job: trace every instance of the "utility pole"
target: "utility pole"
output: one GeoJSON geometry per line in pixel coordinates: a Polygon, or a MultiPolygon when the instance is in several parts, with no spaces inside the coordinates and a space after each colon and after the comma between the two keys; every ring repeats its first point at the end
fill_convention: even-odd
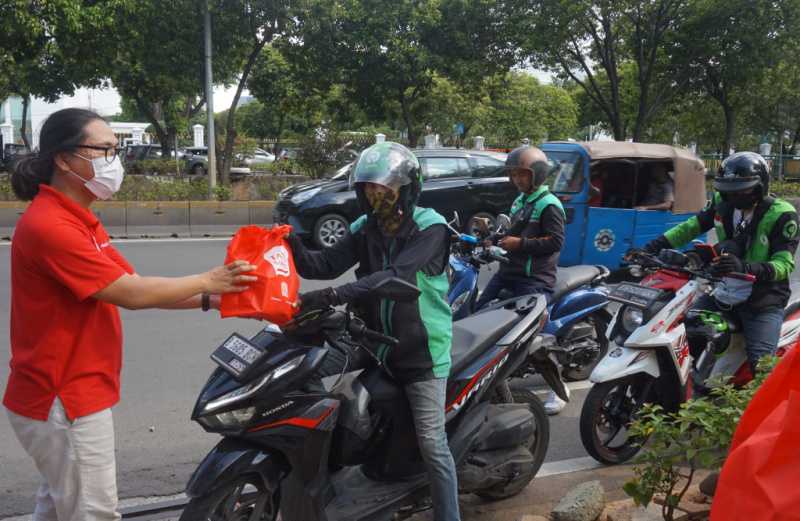
{"type": "Polygon", "coordinates": [[[205,85],[207,116],[207,131],[208,161],[207,168],[209,192],[209,199],[213,198],[216,185],[217,171],[215,144],[214,111],[213,106],[212,52],[211,41],[211,18],[209,0],[204,0],[204,7],[205,11],[204,16],[205,63],[205,85]]]}

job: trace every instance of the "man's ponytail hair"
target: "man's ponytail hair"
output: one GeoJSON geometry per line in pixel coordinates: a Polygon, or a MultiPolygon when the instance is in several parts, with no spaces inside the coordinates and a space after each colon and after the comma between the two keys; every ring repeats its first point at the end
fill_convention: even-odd
{"type": "Polygon", "coordinates": [[[86,126],[94,120],[103,119],[96,113],[88,109],[68,108],[56,112],[49,116],[41,128],[40,137],[40,146],[38,150],[29,154],[25,154],[13,161],[11,168],[11,186],[18,199],[25,201],[31,201],[38,193],[40,184],[51,184],[55,166],[54,159],[57,154],[74,150],[84,141],[86,126]]]}

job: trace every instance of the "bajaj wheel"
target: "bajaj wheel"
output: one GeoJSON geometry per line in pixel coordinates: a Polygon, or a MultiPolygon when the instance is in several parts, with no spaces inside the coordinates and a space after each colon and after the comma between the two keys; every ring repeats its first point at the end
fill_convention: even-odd
{"type": "Polygon", "coordinates": [[[595,367],[605,356],[608,350],[609,343],[606,334],[607,329],[610,319],[610,315],[604,309],[589,316],[586,320],[594,326],[594,333],[593,338],[587,339],[597,344],[597,352],[592,352],[590,356],[579,359],[579,365],[575,367],[565,367],[562,373],[564,380],[569,381],[578,381],[588,379],[595,367]]]}
{"type": "Polygon", "coordinates": [[[638,384],[634,376],[593,385],[584,402],[580,419],[580,428],[581,440],[587,452],[597,461],[607,464],[618,464],[627,461],[639,451],[644,440],[630,436],[628,430],[645,398],[639,395],[644,386],[638,384]]]}
{"type": "Polygon", "coordinates": [[[535,431],[526,443],[528,449],[533,457],[533,462],[512,480],[506,483],[501,483],[474,493],[481,498],[492,500],[499,500],[514,496],[522,491],[533,479],[538,472],[544,461],[549,443],[550,428],[549,419],[541,401],[534,393],[518,394],[516,390],[510,390],[506,387],[505,392],[499,393],[495,396],[513,396],[513,401],[505,403],[527,403],[533,416],[535,427],[535,431]]]}
{"type": "Polygon", "coordinates": [[[257,476],[244,476],[234,481],[214,490],[211,494],[191,499],[181,514],[180,521],[227,521],[231,520],[252,521],[276,521],[279,513],[279,491],[268,490],[257,476]]]}

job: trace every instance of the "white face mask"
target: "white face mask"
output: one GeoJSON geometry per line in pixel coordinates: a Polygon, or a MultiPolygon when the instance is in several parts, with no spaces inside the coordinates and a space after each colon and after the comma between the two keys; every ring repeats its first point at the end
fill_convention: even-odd
{"type": "Polygon", "coordinates": [[[94,174],[92,179],[86,180],[73,172],[69,172],[83,181],[86,188],[100,200],[108,200],[120,189],[124,176],[124,168],[119,157],[115,157],[111,163],[107,162],[104,156],[99,157],[92,159],[86,158],[78,154],[73,154],[80,158],[91,162],[94,174]]]}

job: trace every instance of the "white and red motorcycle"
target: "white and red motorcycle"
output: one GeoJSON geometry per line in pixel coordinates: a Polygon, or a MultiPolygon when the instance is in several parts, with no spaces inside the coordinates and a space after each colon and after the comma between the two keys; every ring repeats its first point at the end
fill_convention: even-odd
{"type": "MultiPolygon", "coordinates": [[[[608,353],[593,370],[589,380],[594,383],[581,410],[580,429],[582,443],[589,454],[602,463],[615,464],[625,462],[638,453],[641,441],[628,435],[628,428],[644,403],[656,403],[673,412],[695,392],[707,393],[707,383],[726,378],[738,386],[752,379],[740,325],[732,313],[689,309],[701,295],[709,294],[724,281],[703,268],[697,257],[673,250],[665,250],[658,256],[638,253],[630,270],[637,275],[646,275],[639,283],[621,283],[609,294],[609,299],[622,304],[606,331],[609,342],[608,353]]],[[[800,299],[787,305],[778,348],[778,356],[792,348],[800,337],[800,299]]],[[[726,282],[753,284],[753,276],[744,274],[728,274],[726,282]]]]}

